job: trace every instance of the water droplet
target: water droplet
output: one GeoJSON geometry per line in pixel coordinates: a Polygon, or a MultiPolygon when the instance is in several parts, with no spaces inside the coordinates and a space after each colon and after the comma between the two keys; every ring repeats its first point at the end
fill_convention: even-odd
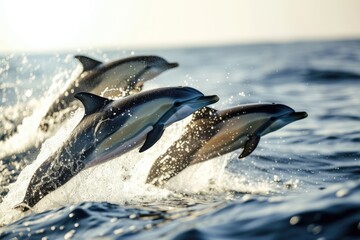
{"type": "Polygon", "coordinates": [[[45,232],[45,229],[38,229],[40,230],[36,230],[35,233],[36,234],[41,234],[45,232]]]}
{"type": "Polygon", "coordinates": [[[30,97],[31,97],[33,92],[31,91],[33,90],[29,89],[25,91],[25,96],[29,98],[30,97]]]}
{"type": "Polygon", "coordinates": [[[280,181],[280,177],[278,175],[274,175],[273,179],[274,179],[275,182],[279,182],[280,181]]]}
{"type": "Polygon", "coordinates": [[[289,222],[290,222],[291,225],[295,225],[299,222],[300,218],[301,217],[296,216],[292,216],[294,217],[291,217],[289,222]]]}
{"type": "Polygon", "coordinates": [[[152,224],[146,224],[145,226],[145,230],[146,229],[148,230],[152,228],[152,224]]]}
{"type": "Polygon", "coordinates": [[[348,194],[348,190],[346,189],[342,189],[340,190],[339,190],[336,192],[336,196],[339,198],[341,198],[347,195],[348,194]]]}
{"type": "Polygon", "coordinates": [[[239,92],[238,95],[244,97],[245,97],[245,93],[243,92],[239,92]]]}
{"type": "Polygon", "coordinates": [[[318,234],[322,231],[322,227],[318,225],[311,224],[307,227],[307,231],[312,232],[314,234],[318,234]]]}
{"type": "Polygon", "coordinates": [[[75,230],[71,230],[65,234],[64,237],[65,240],[70,239],[73,237],[76,231],[75,230]]]}
{"type": "Polygon", "coordinates": [[[121,228],[115,230],[112,232],[116,235],[120,235],[119,234],[123,233],[123,229],[121,228]]]}

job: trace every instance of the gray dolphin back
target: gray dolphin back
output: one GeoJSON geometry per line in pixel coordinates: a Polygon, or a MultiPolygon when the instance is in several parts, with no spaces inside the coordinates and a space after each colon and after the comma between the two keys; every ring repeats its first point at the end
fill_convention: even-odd
{"type": "Polygon", "coordinates": [[[290,123],[304,118],[307,116],[306,112],[296,112],[288,106],[279,104],[250,104],[219,111],[206,107],[196,112],[192,120],[186,127],[185,131],[181,137],[168,148],[166,152],[156,159],[148,175],[146,182],[157,186],[161,186],[184,169],[190,165],[198,163],[220,156],[238,149],[243,148],[239,158],[243,158],[251,154],[256,148],[262,136],[277,130],[290,123]]]}
{"type": "Polygon", "coordinates": [[[75,94],[79,92],[90,92],[97,95],[101,95],[107,98],[115,98],[127,96],[141,91],[145,81],[149,80],[157,76],[167,70],[179,65],[176,63],[169,63],[163,58],[156,56],[135,56],[117,60],[108,63],[104,63],[86,56],[76,54],[75,58],[79,60],[82,66],[83,70],[77,78],[71,82],[67,89],[58,96],[50,107],[42,120],[39,127],[43,131],[47,131],[66,119],[72,111],[76,110],[80,106],[75,100],[75,94]]]}

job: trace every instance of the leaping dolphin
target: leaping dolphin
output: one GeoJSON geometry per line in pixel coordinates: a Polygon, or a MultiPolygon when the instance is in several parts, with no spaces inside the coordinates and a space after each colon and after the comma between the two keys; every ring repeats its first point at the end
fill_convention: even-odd
{"type": "Polygon", "coordinates": [[[208,160],[228,153],[240,148],[244,149],[238,158],[244,158],[253,152],[257,146],[261,137],[269,133],[277,130],[293,122],[307,117],[307,112],[296,112],[291,108],[285,105],[279,104],[248,104],[220,111],[207,107],[199,110],[193,115],[193,119],[187,126],[183,135],[169,147],[167,151],[159,157],[154,163],[148,175],[146,182],[157,186],[161,186],[188,166],[208,160]]]}
{"type": "Polygon", "coordinates": [[[83,104],[85,108],[85,116],[75,128],[65,143],[37,169],[31,179],[22,203],[15,207],[25,211],[32,207],[48,194],[64,184],[83,169],[102,163],[127,152],[143,144],[139,151],[143,152],[155,144],[160,138],[165,128],[171,124],[184,118],[203,107],[218,101],[217,95],[205,96],[197,90],[189,87],[169,87],[151,90],[128,96],[122,99],[115,101],[91,94],[82,92],[75,95],[83,104]]]}
{"type": "Polygon", "coordinates": [[[144,82],[157,76],[166,70],[179,66],[178,63],[170,63],[158,56],[137,56],[121,59],[107,63],[103,63],[97,60],[81,55],[76,55],[75,58],[79,60],[82,65],[83,70],[80,74],[53,103],[48,110],[40,124],[40,128],[45,131],[55,123],[60,122],[67,117],[70,111],[63,111],[61,110],[68,109],[73,110],[78,107],[74,97],[77,92],[90,92],[97,95],[101,95],[107,98],[111,98],[125,96],[135,92],[139,92],[142,88],[144,82]]]}

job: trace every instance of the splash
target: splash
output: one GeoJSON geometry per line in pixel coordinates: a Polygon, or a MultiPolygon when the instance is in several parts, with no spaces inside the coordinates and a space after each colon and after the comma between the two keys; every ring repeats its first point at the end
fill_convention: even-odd
{"type": "Polygon", "coordinates": [[[249,179],[247,175],[238,175],[225,170],[231,155],[225,155],[216,159],[192,166],[185,170],[166,184],[164,188],[159,188],[145,183],[149,171],[156,158],[168,148],[182,133],[190,118],[168,127],[160,141],[147,151],[140,153],[136,149],[126,154],[100,165],[82,171],[63,186],[52,192],[43,199],[28,213],[23,213],[12,208],[22,201],[31,178],[38,167],[52,154],[60,147],[83,116],[83,110],[79,109],[75,113],[54,136],[50,138],[43,143],[39,154],[34,162],[26,167],[20,174],[16,182],[9,186],[9,192],[0,205],[0,224],[7,224],[32,212],[40,212],[71,204],[76,204],[87,201],[109,202],[122,205],[127,204],[139,205],[151,202],[160,202],[166,200],[183,198],[184,194],[188,196],[203,194],[208,194],[212,195],[231,191],[247,193],[265,194],[274,190],[274,184],[264,180],[249,179]]]}
{"type": "MultiPolygon", "coordinates": [[[[159,202],[171,199],[182,199],[186,197],[195,197],[199,195],[212,196],[226,192],[234,192],[260,194],[266,194],[275,190],[276,184],[265,179],[264,180],[253,178],[250,174],[242,172],[232,173],[228,171],[226,167],[234,155],[229,154],[188,168],[172,179],[161,189],[145,183],[150,168],[159,155],[165,152],[168,147],[181,136],[186,125],[190,121],[190,117],[174,124],[166,129],[164,134],[158,143],[143,153],[139,153],[137,149],[103,164],[82,171],[61,187],[46,196],[30,211],[23,213],[12,208],[22,201],[31,178],[38,167],[65,142],[72,130],[83,116],[83,109],[78,109],[72,117],[63,123],[61,128],[52,137],[38,132],[38,126],[49,105],[44,103],[50,103],[57,96],[64,81],[54,81],[62,78],[61,74],[55,77],[46,97],[35,103],[36,107],[32,114],[25,118],[18,128],[18,133],[13,136],[6,141],[0,143],[1,154],[17,154],[32,145],[43,140],[47,139],[41,146],[39,154],[34,161],[23,169],[18,177],[17,181],[9,186],[9,191],[0,206],[0,225],[7,224],[34,212],[41,212],[71,204],[76,204],[86,201],[103,201],[123,205],[129,204],[140,205],[152,202],[159,202]]],[[[161,87],[161,84],[152,83],[148,86],[161,87]]],[[[72,80],[78,73],[79,69],[73,73],[72,80]]]]}
{"type": "Polygon", "coordinates": [[[70,78],[65,82],[66,77],[69,73],[67,71],[61,72],[55,75],[53,78],[49,88],[45,93],[45,95],[38,100],[33,98],[25,104],[17,104],[12,107],[12,111],[18,114],[12,114],[14,119],[19,119],[21,114],[26,111],[25,116],[22,121],[18,126],[8,126],[13,129],[14,134],[0,142],[0,159],[25,151],[34,147],[37,147],[46,139],[55,133],[51,132],[46,133],[38,130],[38,127],[49,106],[58,96],[59,92],[72,82],[82,69],[78,66],[72,73],[70,78]]]}

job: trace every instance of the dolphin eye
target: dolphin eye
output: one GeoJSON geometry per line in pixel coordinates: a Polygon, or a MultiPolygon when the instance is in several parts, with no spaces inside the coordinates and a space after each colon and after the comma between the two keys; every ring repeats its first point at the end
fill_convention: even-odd
{"type": "Polygon", "coordinates": [[[175,107],[179,107],[181,104],[181,102],[177,101],[175,101],[174,104],[175,107]]]}

